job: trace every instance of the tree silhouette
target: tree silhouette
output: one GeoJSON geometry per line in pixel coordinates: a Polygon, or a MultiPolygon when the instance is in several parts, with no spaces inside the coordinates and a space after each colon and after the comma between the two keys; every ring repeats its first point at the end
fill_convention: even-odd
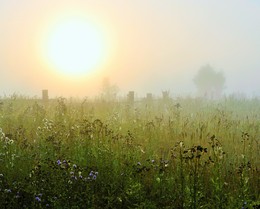
{"type": "Polygon", "coordinates": [[[223,90],[224,89],[225,79],[225,78],[222,72],[217,72],[209,65],[204,65],[206,66],[202,66],[193,80],[197,88],[199,95],[202,96],[209,98],[220,98],[223,90]]]}
{"type": "Polygon", "coordinates": [[[106,77],[103,79],[101,93],[101,98],[105,101],[112,101],[116,100],[117,95],[119,90],[118,86],[114,84],[114,85],[111,84],[109,79],[110,78],[106,77]]]}

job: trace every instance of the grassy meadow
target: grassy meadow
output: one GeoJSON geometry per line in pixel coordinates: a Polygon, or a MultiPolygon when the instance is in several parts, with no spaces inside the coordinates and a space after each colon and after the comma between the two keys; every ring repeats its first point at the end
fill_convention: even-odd
{"type": "Polygon", "coordinates": [[[79,100],[60,98],[50,100],[45,103],[39,100],[14,96],[10,98],[4,98],[0,100],[0,208],[136,208],[207,208],[211,209],[232,208],[260,208],[260,149],[259,145],[260,137],[260,99],[254,99],[248,100],[244,99],[226,98],[219,101],[212,101],[193,98],[177,98],[166,101],[161,100],[151,101],[141,101],[130,104],[125,101],[106,102],[99,100],[79,100]]]}

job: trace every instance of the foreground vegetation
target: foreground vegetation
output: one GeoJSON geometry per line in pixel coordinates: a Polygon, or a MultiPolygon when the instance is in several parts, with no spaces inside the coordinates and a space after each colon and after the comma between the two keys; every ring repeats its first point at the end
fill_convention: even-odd
{"type": "Polygon", "coordinates": [[[259,159],[260,113],[260,103],[259,99],[249,100],[239,100],[228,98],[221,101],[203,101],[199,99],[181,98],[167,101],[139,102],[132,105],[125,102],[75,101],[71,99],[58,98],[47,103],[36,100],[13,97],[0,101],[0,208],[195,208],[260,208],[259,159]]]}

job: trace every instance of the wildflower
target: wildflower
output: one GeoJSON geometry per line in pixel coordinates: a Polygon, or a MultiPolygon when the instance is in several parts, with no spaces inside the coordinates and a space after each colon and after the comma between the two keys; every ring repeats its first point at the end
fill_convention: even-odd
{"type": "Polygon", "coordinates": [[[66,169],[70,166],[69,161],[63,160],[61,167],[66,169]]]}
{"type": "Polygon", "coordinates": [[[94,172],[94,174],[92,178],[94,180],[96,180],[98,173],[99,172],[94,172]]]}
{"type": "Polygon", "coordinates": [[[138,162],[137,165],[141,166],[141,164],[142,163],[138,162]]]}
{"type": "Polygon", "coordinates": [[[77,165],[75,164],[73,164],[73,168],[76,169],[77,167],[77,165]]]}
{"type": "MultiPolygon", "coordinates": [[[[8,138],[7,142],[9,145],[14,143],[14,141],[13,140],[8,138]]],[[[6,136],[6,138],[7,138],[7,137],[6,136]]]]}
{"type": "Polygon", "coordinates": [[[83,173],[80,171],[79,170],[78,175],[81,180],[83,177],[81,174],[83,173]]]}
{"type": "Polygon", "coordinates": [[[98,173],[98,172],[91,171],[89,174],[89,177],[86,179],[91,180],[96,180],[98,173]]]}
{"type": "Polygon", "coordinates": [[[59,160],[57,160],[57,164],[60,165],[61,165],[61,161],[59,160]]]}
{"type": "Polygon", "coordinates": [[[4,191],[7,193],[11,193],[12,192],[11,189],[5,189],[4,191]]]}
{"type": "Polygon", "coordinates": [[[41,201],[40,197],[36,196],[35,199],[36,201],[41,202],[41,201]]]}
{"type": "Polygon", "coordinates": [[[18,198],[16,199],[20,198],[20,194],[19,191],[18,191],[15,196],[15,198],[18,198]]]}
{"type": "Polygon", "coordinates": [[[180,148],[182,148],[184,144],[182,140],[179,144],[180,146],[180,148]]]}
{"type": "Polygon", "coordinates": [[[151,160],[152,163],[156,162],[154,161],[156,160],[151,160]]]}
{"type": "Polygon", "coordinates": [[[245,200],[242,207],[242,209],[246,209],[247,208],[246,204],[247,206],[247,202],[245,200]]]}

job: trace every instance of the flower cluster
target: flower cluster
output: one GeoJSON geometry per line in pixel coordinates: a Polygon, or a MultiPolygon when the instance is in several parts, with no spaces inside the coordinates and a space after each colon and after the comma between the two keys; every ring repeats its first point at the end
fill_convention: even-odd
{"type": "Polygon", "coordinates": [[[98,172],[96,171],[90,171],[89,176],[88,174],[87,180],[96,180],[97,176],[98,176],[98,172]]]}
{"type": "Polygon", "coordinates": [[[72,183],[72,180],[76,180],[80,179],[86,181],[91,181],[96,180],[98,175],[98,171],[91,170],[88,175],[87,177],[83,178],[83,173],[84,173],[81,168],[77,165],[75,164],[71,165],[70,161],[66,161],[66,160],[61,161],[59,158],[56,162],[57,164],[60,168],[68,170],[70,178],[69,183],[72,183]]]}
{"type": "Polygon", "coordinates": [[[6,135],[3,131],[1,127],[0,130],[0,139],[5,142],[6,145],[9,145],[14,143],[14,141],[6,136],[6,135]]]}
{"type": "Polygon", "coordinates": [[[68,169],[70,166],[70,162],[66,160],[61,161],[61,160],[58,159],[56,162],[59,167],[60,165],[60,168],[64,169],[68,169]]]}

